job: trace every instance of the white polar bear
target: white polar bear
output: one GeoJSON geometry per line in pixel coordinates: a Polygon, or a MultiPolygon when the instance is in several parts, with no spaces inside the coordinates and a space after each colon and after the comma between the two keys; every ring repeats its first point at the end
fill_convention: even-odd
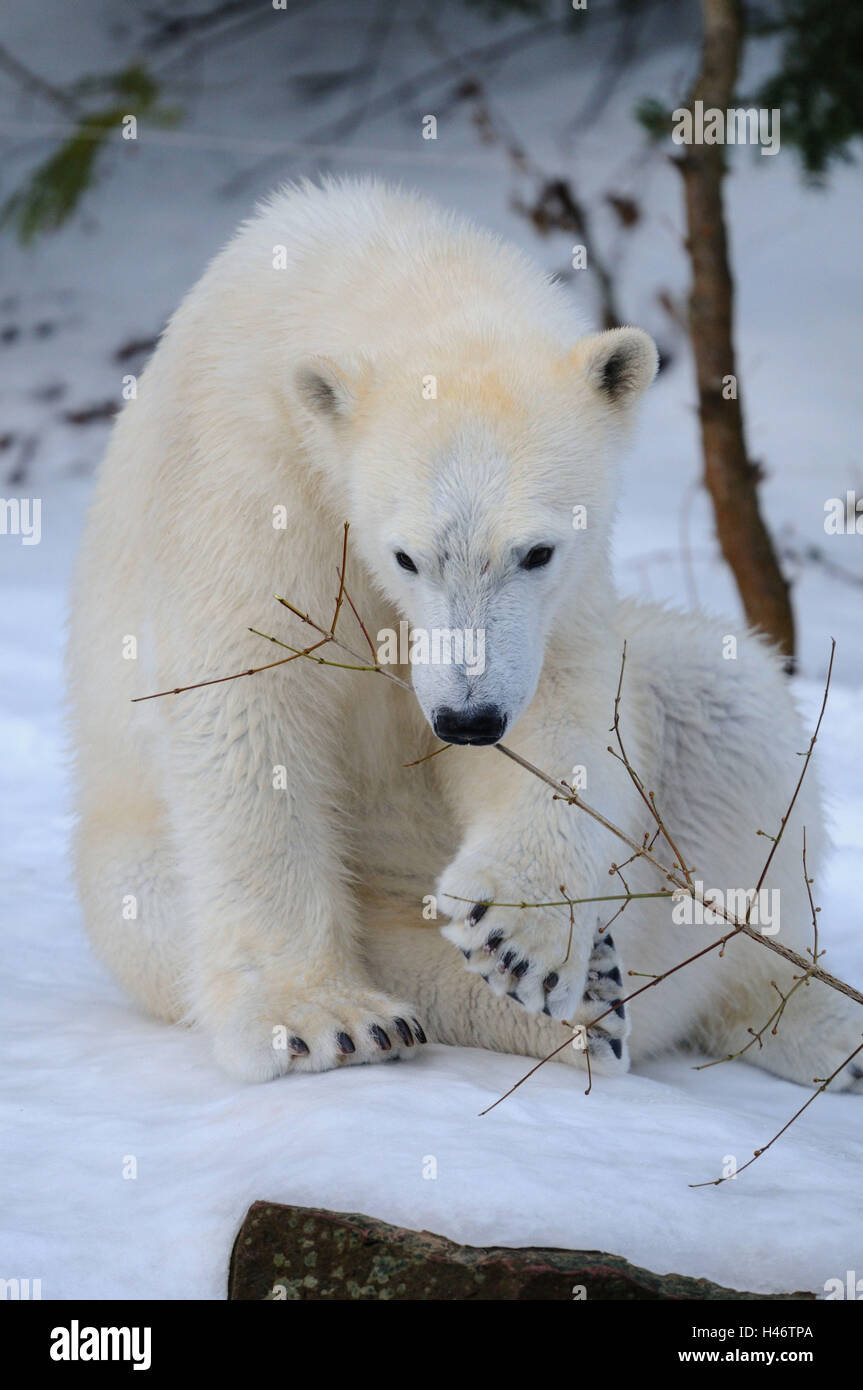
{"type": "MultiPolygon", "coordinates": [[[[636,328],[578,337],[567,294],[510,247],[422,200],[367,182],[298,187],[275,196],[217,257],[175,315],[115,430],[95,494],[72,595],[70,666],[78,782],[77,866],[86,922],[96,948],[131,995],[160,1019],[190,1021],[209,1034],[218,1061],[236,1077],[252,1080],[418,1053],[426,1038],[543,1057],[608,1004],[615,1006],[588,1041],[593,1065],[616,1071],[635,1060],[686,1041],[721,1054],[738,1050],[791,984],[794,970],[760,945],[739,937],[624,1007],[621,969],[656,975],[705,945],[717,928],[676,925],[669,900],[633,900],[610,936],[599,930],[617,904],[526,908],[494,905],[602,896],[622,890],[608,867],[626,856],[619,840],[489,745],[499,740],[557,778],[585,767],[591,803],[640,842],[653,825],[623,766],[606,751],[624,640],[629,644],[621,711],[627,751],[697,876],[713,889],[754,888],[768,842],[788,804],[805,741],[776,659],[757,637],[741,633],[736,661],[722,657],[727,624],[618,600],[611,580],[610,530],[617,491],[615,460],[657,361],[653,342],[636,328]],[[271,597],[280,592],[313,616],[330,620],[345,519],[351,523],[347,586],[370,632],[456,630],[484,638],[483,660],[398,666],[417,698],[374,675],[297,661],[273,671],[137,705],[133,697],[226,675],[274,658],[251,626],[303,647],[315,637],[271,597]],[[451,943],[426,921],[435,896],[451,943]],[[413,767],[439,743],[460,745],[413,767]]],[[[745,1058],[800,1083],[828,1075],[860,1038],[863,1013],[821,983],[796,990],[778,1028],[745,1058]]],[[[810,871],[817,871],[822,830],[813,778],[808,779],[767,880],[781,895],[781,941],[805,951],[811,931],[801,864],[801,827],[807,826],[810,871]]],[[[643,861],[625,870],[632,891],[653,892],[668,885],[643,861]]],[[[345,604],[340,622],[358,644],[363,636],[345,604]]],[[[560,1058],[583,1066],[583,1052],[567,1043],[560,1058]]],[[[836,1086],[860,1086],[860,1073],[847,1067],[836,1086]]]]}

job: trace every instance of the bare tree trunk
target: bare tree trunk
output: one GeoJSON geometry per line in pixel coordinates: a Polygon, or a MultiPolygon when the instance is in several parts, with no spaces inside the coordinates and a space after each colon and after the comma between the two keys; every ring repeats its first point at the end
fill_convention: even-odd
{"type": "MultiPolygon", "coordinates": [[[[706,487],[712,499],[718,538],[725,558],[733,571],[748,622],[776,641],[793,669],[794,621],[788,584],[784,578],[758,503],[758,469],[747,456],[739,387],[733,399],[723,397],[723,378],[737,377],[733,338],[733,284],[730,270],[722,191],[725,162],[724,145],[692,144],[678,162],[683,175],[692,281],[689,308],[690,331],[695,360],[706,487]]],[[[701,0],[703,23],[702,66],[691,95],[690,106],[697,100],[725,112],[733,102],[742,42],[742,20],[739,0],[701,0]]]]}

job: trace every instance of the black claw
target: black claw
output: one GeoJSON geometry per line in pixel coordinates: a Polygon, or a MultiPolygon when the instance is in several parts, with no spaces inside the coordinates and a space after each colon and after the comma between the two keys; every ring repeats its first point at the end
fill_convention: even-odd
{"type": "Polygon", "coordinates": [[[600,972],[601,978],[610,979],[615,983],[619,985],[622,984],[622,978],[619,968],[615,965],[610,971],[600,972]]]}
{"type": "Polygon", "coordinates": [[[508,996],[517,1002],[521,1004],[523,1002],[520,997],[516,991],[509,991],[508,996]]]}
{"type": "Polygon", "coordinates": [[[557,972],[551,971],[545,978],[543,982],[543,988],[548,992],[552,991],[555,988],[559,981],[559,977],[557,972]]]}
{"type": "Polygon", "coordinates": [[[397,1017],[394,1021],[395,1026],[403,1042],[408,1046],[414,1046],[414,1038],[412,1033],[405,1020],[397,1017]]]}
{"type": "Polygon", "coordinates": [[[307,1045],[302,1039],[297,1036],[292,1036],[289,1041],[289,1047],[294,1056],[306,1055],[310,1052],[307,1045]]]}
{"type": "Polygon", "coordinates": [[[473,905],[468,916],[468,922],[472,925],[476,925],[487,912],[489,903],[477,903],[473,905]]]}
{"type": "Polygon", "coordinates": [[[500,944],[503,939],[503,929],[496,929],[490,933],[485,942],[485,949],[491,951],[495,950],[500,944]]]}
{"type": "Polygon", "coordinates": [[[612,1038],[609,1041],[611,1049],[615,1057],[619,1060],[622,1056],[622,1044],[621,1040],[612,1038]]]}
{"type": "Polygon", "coordinates": [[[469,960],[471,957],[472,953],[469,949],[461,948],[464,957],[469,960]]]}
{"type": "Polygon", "coordinates": [[[516,979],[521,979],[528,970],[530,963],[526,958],[513,968],[512,973],[516,979]]]}
{"type": "Polygon", "coordinates": [[[423,1029],[417,1020],[412,1020],[417,1041],[422,1044],[426,1043],[427,1039],[423,1029]]]}
{"type": "Polygon", "coordinates": [[[485,982],[488,983],[490,979],[490,976],[486,974],[487,975],[481,975],[481,979],[485,982]]]}
{"type": "Polygon", "coordinates": [[[601,939],[610,947],[614,950],[614,942],[611,934],[605,934],[601,939]]]}
{"type": "Polygon", "coordinates": [[[372,1024],[369,1031],[381,1050],[386,1051],[391,1050],[391,1042],[389,1037],[385,1031],[377,1024],[372,1024]]]}
{"type": "Polygon", "coordinates": [[[508,949],[501,960],[500,965],[504,970],[508,970],[512,963],[516,957],[516,952],[512,949],[508,949]]]}
{"type": "Polygon", "coordinates": [[[354,1053],[356,1049],[351,1037],[346,1032],[339,1032],[337,1035],[337,1043],[342,1054],[347,1055],[354,1053]]]}
{"type": "Polygon", "coordinates": [[[626,1019],[626,1013],[625,1006],[622,1002],[614,1006],[614,1011],[617,1016],[622,1019],[626,1019]]]}

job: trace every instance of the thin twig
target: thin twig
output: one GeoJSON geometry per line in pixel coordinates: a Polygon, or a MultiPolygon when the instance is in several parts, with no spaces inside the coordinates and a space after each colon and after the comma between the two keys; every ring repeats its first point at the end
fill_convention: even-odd
{"type": "Polygon", "coordinates": [[[684,877],[689,888],[693,887],[691,875],[692,871],[687,868],[685,860],[664,823],[655,802],[654,792],[646,792],[642,781],[630,762],[624,746],[620,726],[620,706],[628,643],[624,642],[622,652],[618,685],[614,703],[613,724],[612,728],[618,743],[620,754],[615,753],[611,746],[607,750],[622,762],[647,809],[653,817],[659,829],[676,859],[675,868],[679,868],[684,877]]]}
{"type": "Polygon", "coordinates": [[[301,656],[306,656],[325,644],[328,639],[325,639],[302,651],[298,651],[292,656],[261,666],[238,672],[228,676],[208,680],[141,697],[134,697],[130,702],[137,703],[172,695],[177,695],[188,691],[235,680],[254,675],[289,663],[301,656]]]}
{"type": "MultiPolygon", "coordinates": [[[[654,793],[646,793],[641,779],[630,763],[620,732],[619,712],[626,653],[624,645],[614,711],[613,727],[621,753],[608,750],[621,761],[658,827],[651,839],[647,831],[640,844],[588,804],[564,781],[555,779],[503,744],[495,744],[496,750],[552,788],[555,797],[579,808],[629,846],[632,853],[622,867],[613,863],[609,872],[620,876],[626,894],[580,899],[570,898],[561,884],[562,901],[545,903],[500,903],[494,905],[513,907],[567,906],[570,914],[570,946],[574,927],[574,907],[583,902],[622,901],[621,912],[634,899],[668,897],[671,891],[631,894],[621,869],[638,858],[646,860],[670,882],[729,923],[731,930],[664,972],[649,977],[647,982],[580,1027],[586,1034],[612,1012],[718,948],[721,954],[730,939],[743,933],[798,966],[804,972],[785,995],[773,981],[781,1001],[764,1026],[751,1039],[735,1056],[740,1056],[760,1039],[772,1024],[774,1033],[793,991],[815,977],[863,1005],[863,995],[819,967],[817,919],[806,859],[806,835],[804,827],[803,853],[804,873],[813,919],[814,941],[811,966],[802,956],[754,930],[748,919],[781,841],[804,780],[819,735],[829,695],[836,645],[833,638],[824,694],[815,729],[803,758],[803,766],[776,836],[770,836],[771,846],[743,921],[697,891],[684,861],[656,806],[654,793]],[[676,857],[671,869],[654,856],[653,849],[660,832],[676,857]]],[[[379,664],[366,628],[346,588],[348,525],[346,521],[335,611],[328,630],[278,594],[276,600],[322,637],[320,641],[305,649],[295,648],[276,637],[250,627],[255,634],[290,651],[291,656],[276,663],[159,694],[172,694],[250,675],[302,658],[324,665],[380,674],[410,692],[412,686],[379,664]],[[364,664],[363,658],[335,635],[343,600],[347,599],[372,653],[373,665],[364,664]],[[338,663],[313,654],[330,643],[351,657],[356,664],[338,663]]],[[[863,1048],[862,1042],[819,1087],[779,1132],[738,1172],[743,1171],[780,1137],[863,1048]]],[[[481,1114],[488,1114],[573,1041],[569,1037],[541,1060],[481,1114]]],[[[588,1078],[587,1095],[593,1090],[589,1044],[585,1049],[588,1078]]],[[[693,1186],[717,1185],[728,1179],[722,1178],[693,1186]]],[[[471,901],[454,895],[446,895],[457,901],[471,901]]],[[[435,756],[442,748],[425,757],[435,756]]],[[[156,695],[138,699],[160,698],[156,695]]]]}
{"type": "MultiPolygon", "coordinates": [[[[577,807],[628,846],[635,856],[651,864],[664,878],[730,924],[735,929],[715,943],[721,945],[740,932],[805,971],[811,967],[804,957],[770,937],[765,936],[749,924],[752,903],[748,904],[746,916],[742,921],[715,902],[707,900],[675,870],[662,863],[643,842],[639,843],[588,803],[563,780],[556,779],[501,742],[493,746],[497,751],[549,786],[557,798],[577,807]]],[[[296,649],[265,633],[259,635],[284,647],[296,657],[304,657],[317,663],[379,674],[412,694],[411,685],[380,664],[367,665],[362,656],[284,597],[275,594],[276,600],[303,622],[352,658],[356,665],[334,663],[310,654],[315,648],[296,649]]],[[[756,900],[800,790],[823,719],[830,687],[835,651],[835,639],[831,639],[831,654],[821,709],[799,778],[778,834],[774,840],[752,902],[756,900]]],[[[817,965],[811,972],[812,976],[863,1005],[863,994],[817,965]]],[[[264,666],[232,675],[138,699],[156,698],[257,673],[264,666]]],[[[285,664],[290,658],[270,666],[285,664]]]]}
{"type": "MultiPolygon", "coordinates": [[[[735,928],[660,974],[651,976],[647,984],[618,999],[601,1013],[586,1023],[578,1026],[587,1029],[593,1028],[622,1005],[627,1004],[687,966],[725,944],[729,940],[740,933],[735,928]]],[[[511,1095],[544,1065],[558,1055],[566,1046],[570,1045],[572,1039],[568,1038],[546,1056],[538,1061],[502,1095],[479,1114],[485,1115],[495,1108],[511,1095]]],[[[562,1026],[570,1028],[574,1026],[561,1019],[562,1026]]]]}
{"type": "MultiPolygon", "coordinates": [[[[635,899],[668,898],[672,896],[668,889],[655,892],[631,893],[580,898],[565,897],[560,900],[553,900],[538,902],[511,902],[489,901],[484,905],[491,907],[517,908],[522,909],[570,906],[599,902],[622,901],[630,901],[635,899]]],[[[475,904],[475,899],[452,894],[444,894],[444,896],[457,901],[475,904]]]]}
{"type": "Polygon", "coordinates": [[[752,907],[764,882],[771,863],[784,834],[786,826],[801,789],[820,731],[825,712],[830,689],[836,648],[835,638],[831,638],[831,649],[823,698],[815,728],[807,750],[803,756],[804,761],[802,769],[785,814],[782,818],[779,832],[773,841],[752,899],[747,908],[746,921],[748,923],[752,907]]]}
{"type": "Polygon", "coordinates": [[[330,635],[334,636],[344,596],[347,559],[347,551],[349,531],[349,522],[345,520],[343,531],[343,545],[341,565],[339,571],[339,588],[336,600],[334,613],[330,628],[330,635]]]}
{"type": "MultiPolygon", "coordinates": [[[[770,982],[780,997],[780,1002],[760,1030],[755,1031],[751,1027],[747,1030],[751,1035],[749,1042],[735,1052],[699,1065],[692,1069],[700,1071],[740,1058],[757,1043],[761,1048],[764,1033],[770,1028],[771,1034],[776,1037],[779,1023],[792,996],[803,985],[807,985],[812,975],[812,970],[808,969],[797,977],[787,993],[783,993],[775,981],[770,982]]],[[[813,964],[817,964],[818,954],[818,934],[817,913],[820,909],[815,906],[811,887],[813,880],[808,877],[806,830],[804,825],[803,830],[803,872],[812,915],[814,942],[811,952],[813,964]]]]}
{"type": "Polygon", "coordinates": [[[378,666],[370,666],[366,664],[353,664],[338,662],[311,654],[319,648],[327,644],[330,639],[317,643],[314,648],[300,649],[296,648],[272,635],[264,633],[257,629],[250,627],[248,631],[276,645],[293,652],[298,657],[303,657],[319,665],[366,672],[374,672],[378,670],[378,666]]]}
{"type": "Polygon", "coordinates": [[[356,608],[352,598],[346,586],[344,587],[344,596],[348,603],[364,636],[369,647],[372,658],[377,661],[377,653],[371,637],[365,625],[356,608]]]}
{"type": "Polygon", "coordinates": [[[813,879],[809,878],[807,860],[807,848],[806,827],[803,826],[803,840],[802,855],[804,878],[812,916],[813,936],[812,959],[815,964],[820,953],[818,949],[819,941],[817,913],[821,910],[815,905],[812,892],[813,879]]]}
{"type": "Polygon", "coordinates": [[[801,985],[808,983],[810,971],[798,976],[786,995],[773,980],[770,983],[780,996],[780,1003],[759,1030],[747,1028],[751,1039],[737,1051],[701,1064],[694,1066],[692,1070],[699,1071],[709,1069],[727,1062],[741,1059],[757,1042],[759,1049],[763,1047],[763,1037],[769,1028],[774,1037],[777,1033],[779,1023],[792,996],[801,985]]]}
{"type": "Polygon", "coordinates": [[[415,767],[436,757],[452,748],[454,745],[445,743],[433,750],[429,753],[415,760],[402,764],[403,768],[410,768],[415,767]]]}
{"type": "MultiPolygon", "coordinates": [[[[827,1078],[822,1080],[817,1089],[771,1139],[760,1148],[755,1150],[752,1157],[746,1163],[736,1170],[735,1174],[705,1182],[689,1184],[692,1189],[708,1186],[719,1186],[733,1176],[737,1176],[750,1166],[778,1140],[815,1100],[818,1096],[825,1091],[840,1072],[853,1061],[855,1057],[863,1051],[863,1041],[859,1046],[852,1051],[827,1078]]],[[[814,1077],[815,1081],[821,1080],[814,1077]]]]}

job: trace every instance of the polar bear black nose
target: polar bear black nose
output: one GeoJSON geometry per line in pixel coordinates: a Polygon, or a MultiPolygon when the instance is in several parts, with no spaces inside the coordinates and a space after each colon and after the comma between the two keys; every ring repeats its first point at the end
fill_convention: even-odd
{"type": "Polygon", "coordinates": [[[433,730],[441,740],[453,744],[487,745],[496,743],[502,738],[507,722],[507,717],[496,705],[484,705],[469,711],[457,711],[447,707],[440,707],[433,715],[433,730]]]}

